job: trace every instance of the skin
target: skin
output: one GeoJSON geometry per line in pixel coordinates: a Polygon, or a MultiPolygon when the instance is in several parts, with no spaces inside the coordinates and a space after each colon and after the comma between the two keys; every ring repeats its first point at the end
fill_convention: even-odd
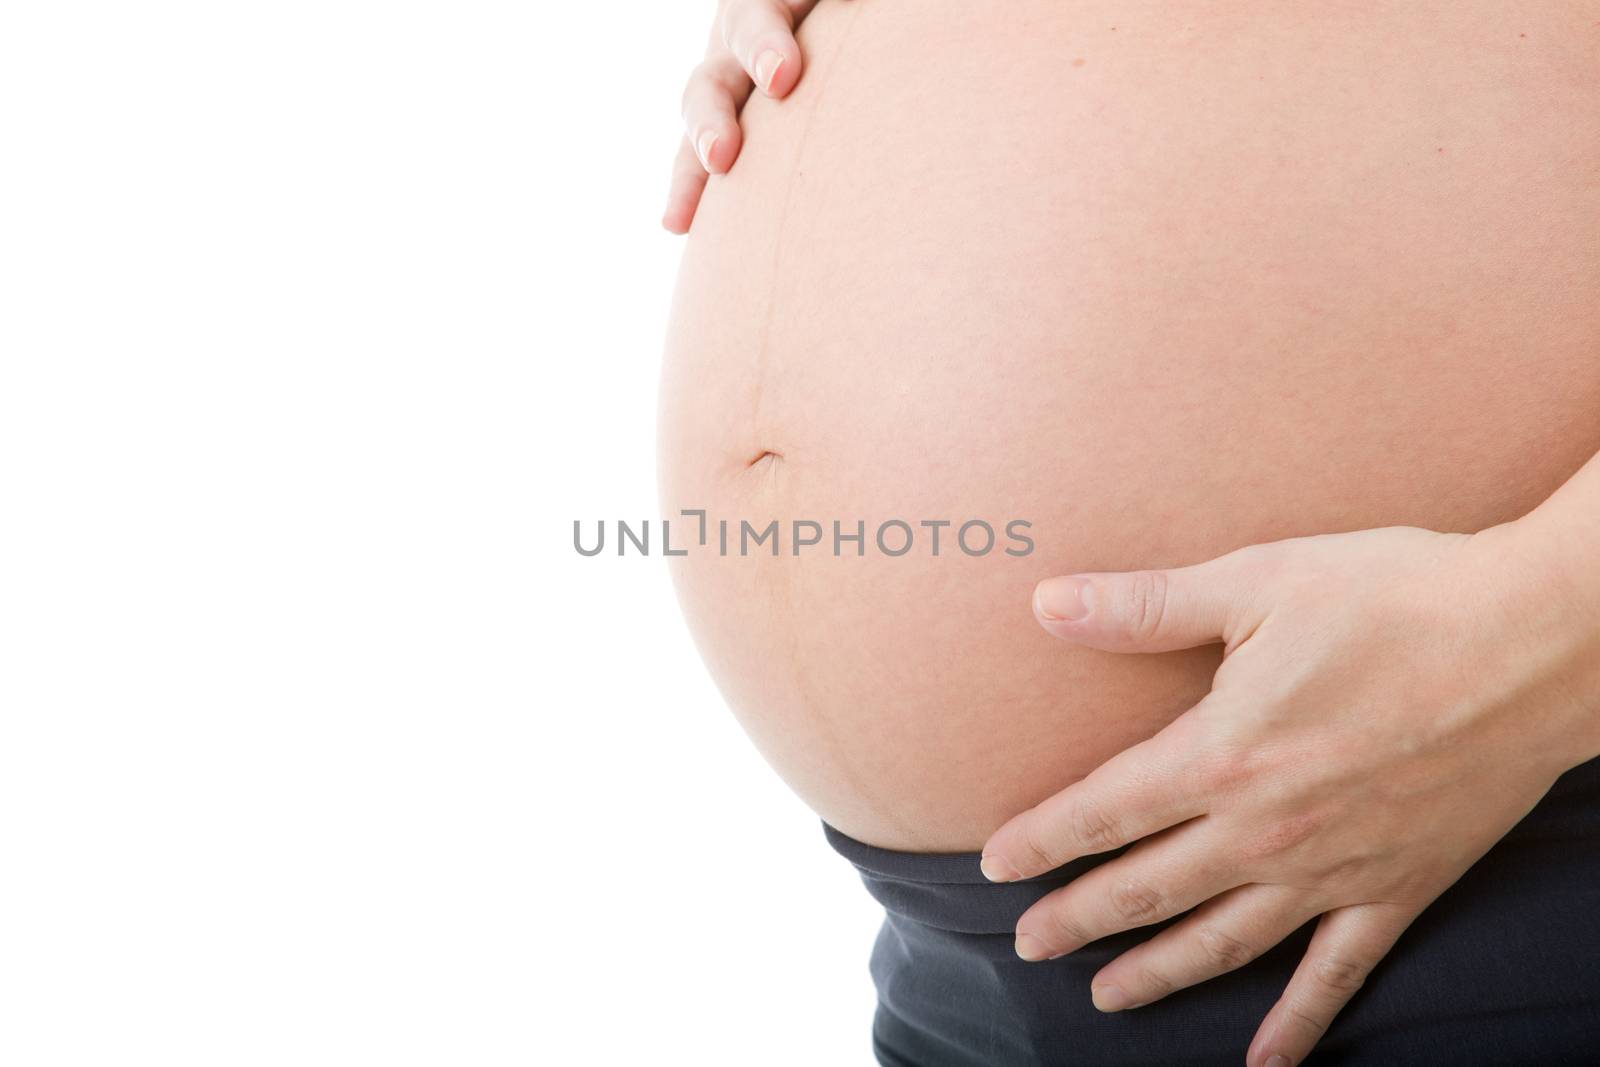
{"type": "Polygon", "coordinates": [[[725,174],[737,159],[743,139],[737,115],[755,88],[772,99],[782,99],[800,79],[804,58],[794,35],[795,29],[816,4],[816,0],[722,0],[714,20],[706,57],[691,75],[682,96],[681,109],[686,131],[674,163],[668,202],[662,218],[662,227],[675,234],[687,233],[710,174],[725,174]]]}
{"type": "Polygon", "coordinates": [[[663,371],[659,428],[663,516],[693,507],[731,518],[1027,518],[1039,547],[1028,559],[767,557],[669,559],[694,639],[739,721],[792,789],[839,830],[883,848],[975,852],[1000,825],[1166,725],[1206,694],[1220,646],[1128,658],[1060,644],[1033,623],[1026,606],[1043,575],[1180,566],[1285,537],[1398,524],[1467,534],[1532,510],[1600,448],[1600,302],[1600,189],[1587,178],[1600,163],[1600,38],[1540,2],[1523,11],[1528,37],[1506,32],[1499,0],[1393,5],[1310,26],[1294,4],[1222,5],[1187,23],[1174,5],[1021,0],[1007,21],[958,0],[829,0],[800,25],[807,70],[782,101],[753,93],[741,115],[745,146],[734,169],[708,183],[684,252],[663,371]],[[903,122],[920,105],[939,121],[903,122]]]}
{"type": "Polygon", "coordinates": [[[1209,695],[1157,735],[1113,758],[1084,779],[1008,822],[984,846],[983,871],[997,882],[1038,875],[1074,858],[1134,844],[1127,852],[1040,900],[1018,920],[1017,952],[1027,961],[1058,957],[1102,937],[1190,912],[1187,918],[1105,966],[1091,983],[1095,1004],[1106,1012],[1137,1007],[1245,964],[1320,915],[1307,955],[1249,1046],[1250,1066],[1299,1063],[1409,924],[1533,807],[1561,774],[1600,752],[1600,460],[1596,458],[1544,505],[1523,519],[1467,537],[1399,527],[1292,540],[1243,549],[1203,564],[1175,570],[1069,576],[1045,581],[1036,589],[1035,614],[1043,628],[1065,641],[1129,655],[1223,641],[1226,653],[1209,695]]]}
{"type": "MultiPolygon", "coordinates": [[[[1134,1008],[1248,962],[1309,919],[1323,916],[1305,961],[1249,1047],[1250,1067],[1298,1063],[1409,923],[1528,812],[1560,773],[1600,753],[1600,462],[1594,460],[1537,508],[1450,516],[1451,533],[1401,526],[1271,540],[1188,567],[1078,573],[1039,584],[1032,613],[1044,631],[1078,649],[1152,665],[1191,655],[1174,674],[1211,679],[1098,769],[1005,822],[984,844],[984,872],[1000,880],[1032,876],[1079,856],[1135,843],[1128,852],[1039,902],[1018,923],[1018,953],[1029,960],[1061,955],[1100,937],[1188,912],[1189,917],[1104,968],[1091,993],[1102,1010],[1134,1008]],[[1221,645],[1221,668],[1199,654],[1221,645]]],[[[710,170],[725,173],[740,149],[737,116],[758,69],[768,75],[776,99],[799,83],[799,47],[790,33],[812,6],[753,2],[722,4],[711,52],[685,93],[686,155],[680,153],[665,225],[681,233],[696,212],[708,173],[692,146],[713,130],[710,170]],[[776,80],[758,58],[769,49],[787,57],[776,80]]],[[[768,595],[769,581],[696,601],[698,578],[687,587],[686,610],[710,629],[730,602],[768,595]]],[[[806,722],[746,722],[770,756],[806,722]]],[[[803,758],[788,769],[774,759],[807,798],[837,789],[838,782],[809,782],[803,758]]],[[[721,637],[702,643],[720,679],[739,675],[738,662],[717,663],[721,637]]],[[[769,693],[743,694],[733,685],[731,703],[775,707],[769,693]]],[[[893,780],[893,770],[874,766],[861,780],[893,780]]],[[[1360,513],[1338,514],[1340,528],[1359,525],[1360,513]]],[[[846,737],[838,759],[864,747],[846,737]]],[[[762,483],[778,480],[775,463],[761,470],[762,483]]],[[[740,631],[758,631],[758,619],[739,619],[740,631]]],[[[1081,777],[1062,767],[1056,783],[1081,777]]],[[[780,663],[777,645],[760,654],[780,663]]],[[[1444,527],[1443,514],[1418,517],[1444,527]]]]}

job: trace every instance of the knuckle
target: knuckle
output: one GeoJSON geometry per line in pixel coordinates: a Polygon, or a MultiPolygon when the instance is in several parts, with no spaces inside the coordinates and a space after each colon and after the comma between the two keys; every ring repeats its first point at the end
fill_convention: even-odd
{"type": "Polygon", "coordinates": [[[1282,818],[1257,834],[1254,840],[1244,850],[1252,858],[1264,858],[1282,855],[1291,851],[1317,833],[1322,828],[1322,818],[1315,813],[1309,812],[1282,818]]]}
{"type": "Polygon", "coordinates": [[[719,61],[714,57],[708,56],[695,66],[691,72],[689,79],[690,86],[702,86],[716,83],[719,61]]]}
{"type": "Polygon", "coordinates": [[[789,3],[778,0],[747,0],[748,6],[753,9],[752,13],[759,11],[761,24],[775,31],[782,30],[792,34],[796,25],[794,13],[789,3]]]}
{"type": "Polygon", "coordinates": [[[793,16],[786,3],[774,3],[769,0],[727,0],[721,5],[720,22],[720,36],[723,44],[731,52],[737,53],[742,47],[748,48],[751,40],[770,27],[781,27],[793,31],[793,16]]]}
{"type": "Polygon", "coordinates": [[[1245,942],[1208,923],[1200,926],[1197,932],[1198,942],[1207,965],[1225,971],[1235,970],[1252,961],[1257,952],[1245,942]]]}
{"type": "Polygon", "coordinates": [[[703,109],[715,109],[726,105],[731,107],[731,96],[734,90],[736,79],[743,76],[743,71],[727,57],[708,57],[692,70],[684,95],[685,101],[698,105],[703,109]]]}
{"type": "Polygon", "coordinates": [[[1247,748],[1236,746],[1229,739],[1212,736],[1206,738],[1207,744],[1198,764],[1204,787],[1211,793],[1224,796],[1238,793],[1255,775],[1251,754],[1247,748]]]}
{"type": "Polygon", "coordinates": [[[1146,1001],[1161,999],[1174,991],[1175,985],[1172,979],[1161,973],[1148,967],[1140,967],[1135,974],[1132,983],[1138,994],[1138,999],[1146,1001]]]}
{"type": "Polygon", "coordinates": [[[1195,731],[1189,744],[1193,754],[1193,772],[1201,776],[1200,784],[1213,793],[1234,793],[1276,766],[1273,756],[1260,747],[1251,731],[1251,720],[1240,710],[1241,698],[1217,696],[1216,689],[1221,683],[1213,680],[1214,689],[1191,710],[1189,727],[1195,731]]]}
{"type": "Polygon", "coordinates": [[[1319,1038],[1326,1030],[1329,1022],[1296,1006],[1289,1006],[1285,1009],[1287,1015],[1298,1024],[1314,1038],[1319,1038]]]}
{"type": "Polygon", "coordinates": [[[1051,925],[1062,941],[1074,945],[1086,944],[1095,938],[1092,931],[1079,919],[1074,915],[1071,909],[1063,905],[1059,905],[1051,909],[1051,925]]]}
{"type": "Polygon", "coordinates": [[[1019,838],[1027,860],[1031,866],[1041,871],[1052,869],[1059,865],[1055,857],[1055,851],[1042,835],[1042,828],[1039,818],[1028,818],[1022,822],[1019,838]]]}
{"type": "Polygon", "coordinates": [[[680,112],[686,119],[694,112],[703,110],[703,101],[709,88],[714,82],[707,63],[703,62],[692,70],[686,81],[680,96],[680,112]]]}
{"type": "Polygon", "coordinates": [[[1360,989],[1366,978],[1368,969],[1356,961],[1336,958],[1320,959],[1313,969],[1312,976],[1319,987],[1342,998],[1350,996],[1360,989]]]}
{"type": "Polygon", "coordinates": [[[1071,817],[1072,831],[1076,840],[1090,851],[1104,851],[1120,843],[1119,830],[1115,820],[1100,807],[1092,803],[1081,803],[1074,806],[1071,817]]]}
{"type": "Polygon", "coordinates": [[[1123,880],[1113,885],[1110,892],[1110,898],[1113,909],[1120,919],[1138,925],[1142,925],[1156,920],[1164,916],[1164,903],[1160,894],[1146,884],[1131,880],[1123,880]]]}
{"type": "MultiPolygon", "coordinates": [[[[1355,855],[1327,861],[1313,866],[1318,882],[1325,886],[1339,886],[1352,884],[1370,871],[1372,862],[1367,856],[1355,855]]],[[[1396,889],[1404,888],[1397,884],[1396,889]]]]}
{"type": "Polygon", "coordinates": [[[1151,638],[1160,633],[1166,611],[1169,588],[1167,576],[1161,571],[1140,571],[1131,576],[1131,580],[1127,584],[1127,617],[1132,633],[1139,638],[1151,638]]]}

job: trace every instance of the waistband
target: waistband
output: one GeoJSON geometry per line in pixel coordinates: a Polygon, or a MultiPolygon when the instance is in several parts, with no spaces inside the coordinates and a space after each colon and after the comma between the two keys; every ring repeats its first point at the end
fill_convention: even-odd
{"type": "Polygon", "coordinates": [[[1012,883],[992,883],[980,872],[980,853],[912,853],[885,849],[860,842],[824,822],[823,831],[830,845],[855,866],[869,892],[890,914],[949,931],[968,934],[1010,934],[1023,911],[1050,892],[1114,857],[1118,852],[1079,858],[1041,876],[1012,883]]]}
{"type": "MultiPolygon", "coordinates": [[[[980,853],[913,853],[886,849],[863,843],[823,822],[824,835],[832,848],[854,865],[869,892],[892,915],[943,930],[968,934],[1010,934],[1020,914],[1044,895],[1121,854],[1123,850],[1079,858],[1041,876],[1013,883],[990,883],[980,871],[980,853]]],[[[1571,769],[1558,780],[1539,804],[1494,847],[1498,853],[1514,852],[1520,847],[1560,841],[1584,842],[1600,848],[1600,758],[1571,769]]]]}

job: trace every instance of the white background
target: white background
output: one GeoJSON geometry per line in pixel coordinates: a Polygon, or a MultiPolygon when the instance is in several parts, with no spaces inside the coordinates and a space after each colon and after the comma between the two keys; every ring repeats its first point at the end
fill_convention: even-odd
{"type": "Polygon", "coordinates": [[[35,1064],[866,1064],[872,995],[864,966],[878,914],[851,871],[737,730],[687,640],[660,559],[576,556],[571,521],[654,516],[653,393],[679,241],[658,230],[683,78],[703,47],[710,3],[315,2],[51,3],[6,4],[0,17],[0,1063],[35,1064]]]}

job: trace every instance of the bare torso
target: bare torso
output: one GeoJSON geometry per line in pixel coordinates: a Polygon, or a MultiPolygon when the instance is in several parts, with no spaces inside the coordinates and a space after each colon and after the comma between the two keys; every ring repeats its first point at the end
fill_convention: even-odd
{"type": "Polygon", "coordinates": [[[1060,645],[1037,628],[1027,605],[1033,582],[1054,573],[1183,564],[1272,538],[1395,524],[1473,531],[1526,512],[1600,448],[1600,3],[1443,2],[1341,5],[1017,2],[1006,13],[962,0],[825,0],[802,28],[808,71],[788,102],[753,101],[739,165],[707,190],[684,259],[665,366],[661,416],[663,506],[751,520],[1030,520],[1031,556],[810,553],[674,559],[675,581],[700,649],[743,725],[790,784],[833,825],[874,845],[923,850],[973,849],[1000,823],[1161,726],[1206,692],[1218,650],[1124,658],[1060,645]]]}

